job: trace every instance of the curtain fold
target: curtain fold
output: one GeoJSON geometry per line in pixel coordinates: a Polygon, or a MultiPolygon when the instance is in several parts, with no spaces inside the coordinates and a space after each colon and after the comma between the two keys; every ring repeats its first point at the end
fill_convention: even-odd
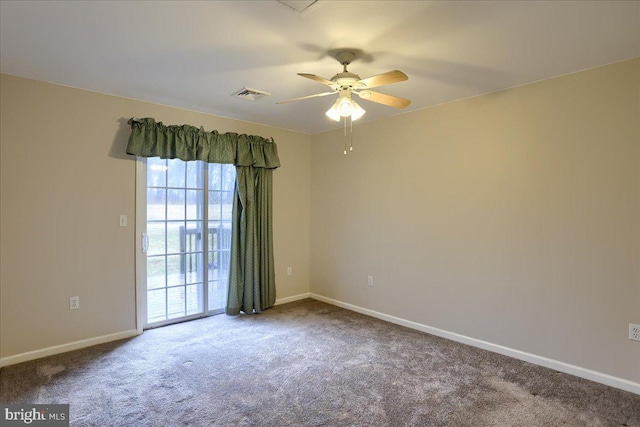
{"type": "Polygon", "coordinates": [[[226,313],[234,315],[244,312],[248,314],[257,313],[275,305],[275,277],[272,228],[272,184],[273,170],[280,165],[275,141],[258,136],[232,133],[221,134],[216,131],[207,132],[203,129],[188,125],[176,125],[166,126],[152,118],[128,120],[131,130],[126,153],[142,157],[159,157],[165,159],[177,158],[186,161],[200,160],[211,163],[234,164],[237,172],[232,217],[232,237],[230,255],[228,294],[226,313]]]}

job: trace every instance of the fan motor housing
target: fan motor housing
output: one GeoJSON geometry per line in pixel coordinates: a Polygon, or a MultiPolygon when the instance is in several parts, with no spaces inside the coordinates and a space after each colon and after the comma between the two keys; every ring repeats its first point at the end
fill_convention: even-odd
{"type": "Polygon", "coordinates": [[[349,72],[343,72],[337,74],[331,78],[331,81],[336,83],[340,88],[349,87],[353,87],[353,83],[357,81],[361,80],[357,74],[349,72]]]}

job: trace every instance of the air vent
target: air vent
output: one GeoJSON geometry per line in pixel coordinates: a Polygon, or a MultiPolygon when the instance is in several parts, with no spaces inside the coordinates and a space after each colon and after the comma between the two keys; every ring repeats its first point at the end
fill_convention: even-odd
{"type": "Polygon", "coordinates": [[[272,95],[270,93],[246,87],[237,92],[233,94],[233,96],[244,99],[248,100],[255,101],[266,96],[272,95]]]}

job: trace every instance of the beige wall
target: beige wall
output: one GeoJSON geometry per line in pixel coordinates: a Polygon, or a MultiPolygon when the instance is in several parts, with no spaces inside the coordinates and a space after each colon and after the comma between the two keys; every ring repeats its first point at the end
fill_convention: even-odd
{"type": "Polygon", "coordinates": [[[253,134],[275,138],[283,166],[274,173],[274,247],[276,263],[277,298],[283,298],[309,292],[310,137],[299,133],[128,99],[109,96],[10,76],[2,74],[0,82],[1,227],[0,232],[0,357],[8,357],[43,348],[135,329],[135,275],[134,266],[135,160],[124,154],[129,128],[125,121],[131,117],[153,117],[167,124],[190,124],[210,130],[253,134]],[[69,296],[80,296],[81,309],[69,311],[69,296]],[[118,227],[119,214],[129,215],[129,228],[118,227]],[[294,267],[294,276],[286,276],[287,266],[294,267]]]}
{"type": "Polygon", "coordinates": [[[640,323],[640,60],[636,59],[495,93],[354,126],[354,153],[344,156],[341,130],[312,136],[311,210],[311,291],[316,294],[430,326],[640,383],[640,343],[628,340],[628,323],[640,323]],[[367,287],[367,275],[374,276],[374,287],[367,287]]]}

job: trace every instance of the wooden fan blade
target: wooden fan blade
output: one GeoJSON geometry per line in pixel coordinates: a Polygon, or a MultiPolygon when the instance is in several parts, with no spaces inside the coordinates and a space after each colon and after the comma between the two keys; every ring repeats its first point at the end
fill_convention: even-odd
{"type": "Polygon", "coordinates": [[[327,92],[311,95],[293,99],[276,102],[276,104],[280,104],[292,102],[311,98],[325,96],[337,93],[333,91],[331,92],[327,92]]]}
{"type": "Polygon", "coordinates": [[[394,83],[402,81],[408,80],[408,76],[402,72],[398,70],[388,72],[384,73],[364,79],[355,82],[354,86],[361,84],[367,89],[377,87],[394,83]]]}
{"type": "Polygon", "coordinates": [[[406,107],[410,104],[410,100],[377,92],[366,90],[367,91],[356,92],[362,100],[363,99],[374,102],[401,109],[406,107]]]}
{"type": "Polygon", "coordinates": [[[333,86],[336,84],[330,80],[324,78],[313,74],[301,73],[296,73],[300,76],[305,77],[324,84],[326,85],[333,86]]]}

